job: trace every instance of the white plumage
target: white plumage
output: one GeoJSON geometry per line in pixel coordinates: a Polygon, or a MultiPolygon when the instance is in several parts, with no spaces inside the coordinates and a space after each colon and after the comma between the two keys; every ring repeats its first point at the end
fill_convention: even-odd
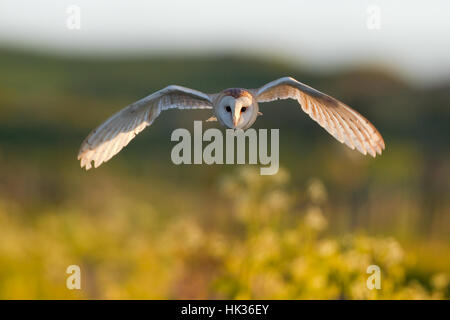
{"type": "Polygon", "coordinates": [[[304,111],[314,120],[339,141],[364,154],[368,153],[374,157],[382,152],[385,146],[382,136],[370,122],[356,111],[339,101],[290,77],[284,77],[269,83],[257,89],[248,89],[234,88],[224,90],[218,93],[208,94],[195,90],[179,86],[171,85],[144,98],[128,106],[112,116],[89,134],[82,144],[78,156],[82,166],[90,170],[94,161],[94,168],[107,161],[116,154],[146,127],[150,125],[159,115],[161,111],[174,108],[183,109],[212,109],[218,121],[223,125],[229,128],[247,129],[253,124],[260,113],[258,103],[274,101],[280,99],[294,99],[298,101],[304,111]]]}

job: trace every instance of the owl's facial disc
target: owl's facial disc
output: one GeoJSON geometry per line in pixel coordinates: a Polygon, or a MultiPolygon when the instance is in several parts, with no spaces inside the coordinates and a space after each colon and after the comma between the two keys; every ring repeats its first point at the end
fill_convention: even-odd
{"type": "Polygon", "coordinates": [[[251,125],[252,115],[255,109],[252,103],[251,97],[245,96],[240,97],[236,98],[229,96],[225,96],[219,105],[218,116],[222,123],[228,127],[234,129],[246,129],[251,125]]]}

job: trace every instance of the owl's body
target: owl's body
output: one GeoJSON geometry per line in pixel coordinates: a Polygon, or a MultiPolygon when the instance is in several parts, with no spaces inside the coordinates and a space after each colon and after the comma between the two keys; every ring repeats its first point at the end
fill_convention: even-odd
{"type": "Polygon", "coordinates": [[[374,157],[382,152],[385,146],[382,136],[370,122],[356,111],[341,102],[290,77],[285,77],[271,82],[257,89],[229,88],[218,93],[208,94],[195,90],[179,86],[169,86],[146,97],[128,106],[111,117],[90,133],[81,146],[78,157],[81,162],[81,166],[90,169],[92,160],[95,168],[107,161],[121,150],[132,139],[146,127],[152,124],[161,111],[174,108],[183,109],[212,109],[215,118],[225,127],[245,130],[252,126],[259,114],[259,103],[268,102],[280,99],[294,99],[299,102],[303,110],[314,120],[339,141],[364,154],[368,153],[374,157]]]}

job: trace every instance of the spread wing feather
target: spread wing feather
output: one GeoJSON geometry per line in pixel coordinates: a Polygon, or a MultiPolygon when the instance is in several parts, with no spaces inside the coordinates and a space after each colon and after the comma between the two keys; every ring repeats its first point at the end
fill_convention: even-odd
{"type": "Polygon", "coordinates": [[[182,109],[212,109],[212,104],[210,96],[199,91],[179,86],[169,86],[131,104],[115,114],[91,132],[81,145],[78,156],[81,166],[87,170],[91,168],[93,161],[95,168],[112,158],[116,154],[124,147],[138,134],[146,127],[150,125],[157,118],[161,111],[175,108],[182,109]]]}
{"type": "Polygon", "coordinates": [[[258,102],[267,102],[282,99],[294,99],[299,102],[303,110],[314,120],[341,143],[344,143],[352,149],[356,149],[365,155],[368,153],[374,157],[385,149],[385,144],[381,135],[378,131],[366,118],[348,106],[341,102],[290,77],[284,77],[269,83],[258,89],[254,90],[254,92],[258,102]]]}

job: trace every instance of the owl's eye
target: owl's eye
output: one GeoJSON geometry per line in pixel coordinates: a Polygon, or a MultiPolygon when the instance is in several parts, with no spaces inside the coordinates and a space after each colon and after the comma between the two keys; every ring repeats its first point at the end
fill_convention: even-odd
{"type": "Polygon", "coordinates": [[[227,112],[231,112],[231,107],[230,106],[226,106],[226,110],[227,112]]]}
{"type": "Polygon", "coordinates": [[[242,107],[241,110],[241,112],[245,112],[247,109],[247,107],[242,107]]]}

